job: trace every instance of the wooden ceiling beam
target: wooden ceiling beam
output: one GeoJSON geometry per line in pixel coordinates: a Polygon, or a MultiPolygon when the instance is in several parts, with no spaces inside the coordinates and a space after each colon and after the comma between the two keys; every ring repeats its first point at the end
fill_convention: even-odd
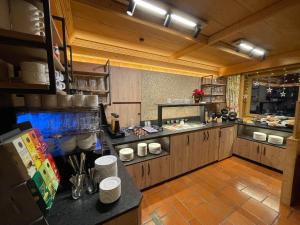
{"type": "MultiPolygon", "coordinates": [[[[257,22],[258,22],[275,14],[286,8],[294,5],[300,2],[299,0],[279,0],[279,1],[256,12],[239,21],[208,37],[208,41],[207,41],[206,45],[202,43],[194,43],[176,52],[171,55],[171,58],[175,58],[177,59],[186,55],[201,48],[206,46],[207,45],[213,45],[238,32],[257,22]]],[[[221,42],[220,45],[225,44],[221,42]]],[[[240,56],[232,52],[229,53],[233,53],[238,56],[240,56]]]]}
{"type": "Polygon", "coordinates": [[[279,67],[292,65],[296,64],[300,64],[300,50],[295,50],[297,51],[293,51],[277,55],[271,56],[262,61],[250,61],[226,67],[221,68],[219,72],[221,76],[225,76],[238,74],[260,70],[264,70],[266,69],[279,67]]]}

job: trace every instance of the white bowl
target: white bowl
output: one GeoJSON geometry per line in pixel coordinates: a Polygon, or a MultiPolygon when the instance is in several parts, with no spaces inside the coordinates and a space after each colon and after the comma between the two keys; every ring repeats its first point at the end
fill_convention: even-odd
{"type": "Polygon", "coordinates": [[[86,95],[85,98],[85,106],[90,107],[98,107],[99,102],[98,100],[98,96],[96,95],[86,95]]]}
{"type": "Polygon", "coordinates": [[[79,148],[85,150],[89,149],[94,145],[96,144],[96,137],[97,139],[96,133],[91,133],[93,134],[88,134],[78,135],[77,138],[77,144],[79,148]]]}
{"type": "Polygon", "coordinates": [[[72,107],[72,95],[64,95],[58,94],[57,97],[57,104],[59,108],[67,108],[72,107]]]}
{"type": "Polygon", "coordinates": [[[60,139],[60,143],[59,145],[61,150],[63,150],[65,152],[71,152],[76,149],[76,136],[70,136],[72,137],[68,137],[60,139]]]}
{"type": "Polygon", "coordinates": [[[121,180],[119,177],[113,176],[114,177],[109,177],[102,180],[99,185],[99,198],[100,202],[105,203],[103,204],[108,204],[112,203],[116,201],[120,198],[121,194],[121,180]]]}
{"type": "Polygon", "coordinates": [[[25,96],[24,94],[25,102],[26,106],[32,108],[40,108],[42,104],[41,96],[37,94],[26,94],[25,96]]]}
{"type": "Polygon", "coordinates": [[[83,107],[85,103],[85,95],[77,94],[76,93],[73,97],[73,106],[78,107],[83,107]]]}

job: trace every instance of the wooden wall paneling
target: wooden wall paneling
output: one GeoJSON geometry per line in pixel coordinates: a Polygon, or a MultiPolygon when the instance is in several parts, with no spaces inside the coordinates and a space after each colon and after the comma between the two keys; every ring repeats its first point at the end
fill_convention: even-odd
{"type": "Polygon", "coordinates": [[[119,114],[120,118],[119,116],[120,126],[123,127],[127,127],[133,125],[140,125],[141,117],[141,104],[139,103],[115,103],[117,104],[112,104],[106,108],[106,116],[109,124],[111,120],[111,113],[114,113],[112,112],[119,114]]]}
{"type": "Polygon", "coordinates": [[[141,70],[135,70],[126,68],[114,67],[112,68],[111,69],[111,78],[112,102],[140,102],[142,101],[141,96],[141,86],[142,74],[141,70]]]}

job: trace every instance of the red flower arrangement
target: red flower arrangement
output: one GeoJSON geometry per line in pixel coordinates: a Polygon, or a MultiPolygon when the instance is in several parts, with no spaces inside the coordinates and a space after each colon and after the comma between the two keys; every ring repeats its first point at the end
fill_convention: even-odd
{"type": "Polygon", "coordinates": [[[202,89],[196,89],[194,90],[192,95],[194,96],[192,97],[202,97],[200,96],[204,95],[204,90],[202,89]]]}
{"type": "Polygon", "coordinates": [[[193,95],[195,102],[195,103],[199,103],[201,96],[205,95],[204,94],[204,90],[202,89],[197,89],[193,90],[193,92],[192,97],[193,95]]]}

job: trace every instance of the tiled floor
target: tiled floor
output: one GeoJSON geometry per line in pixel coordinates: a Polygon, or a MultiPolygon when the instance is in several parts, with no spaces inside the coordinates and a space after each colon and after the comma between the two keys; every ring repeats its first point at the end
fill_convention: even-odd
{"type": "Polygon", "coordinates": [[[252,225],[256,224],[261,225],[267,224],[290,225],[300,225],[300,209],[292,208],[281,205],[279,201],[280,197],[281,183],[282,175],[278,173],[256,165],[236,157],[232,157],[223,161],[211,165],[143,192],[144,196],[142,203],[142,224],[147,225],[213,225],[217,224],[228,225],[252,225]]]}

